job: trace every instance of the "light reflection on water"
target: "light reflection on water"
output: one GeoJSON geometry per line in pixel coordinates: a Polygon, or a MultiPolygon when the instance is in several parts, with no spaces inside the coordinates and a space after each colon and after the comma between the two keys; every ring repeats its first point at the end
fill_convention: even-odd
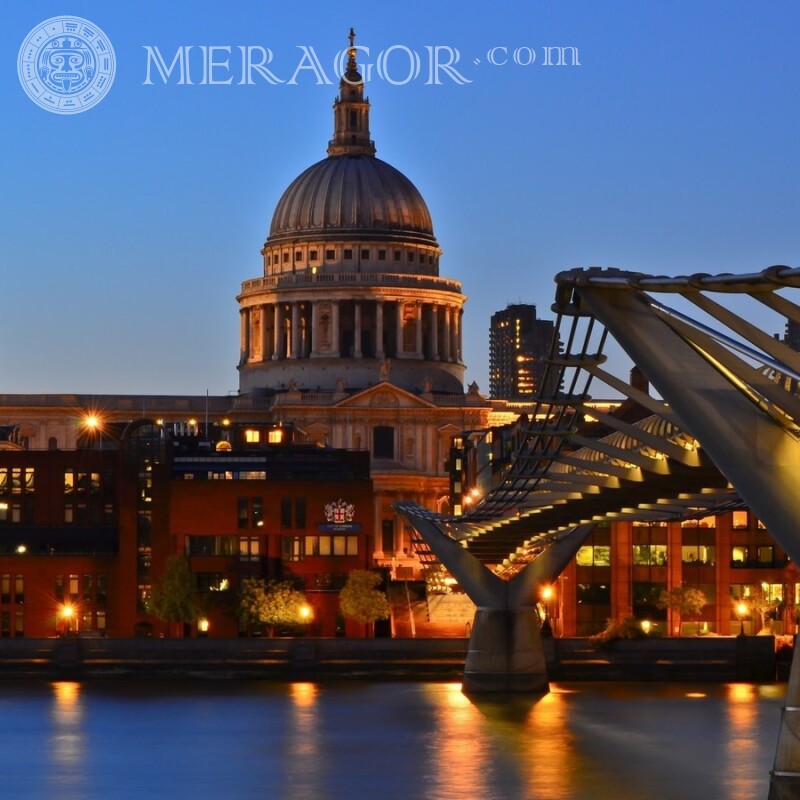
{"type": "Polygon", "coordinates": [[[466,698],[457,684],[433,683],[262,683],[228,684],[64,683],[0,683],[0,710],[6,735],[0,753],[0,797],[21,800],[48,798],[82,800],[163,797],[304,800],[341,800],[373,796],[388,800],[518,800],[752,800],[765,797],[779,728],[784,686],[584,683],[553,686],[550,694],[540,698],[466,698]]]}
{"type": "Polygon", "coordinates": [[[84,754],[84,733],[82,727],[83,710],[80,697],[81,687],[80,683],[64,681],[52,684],[53,702],[51,713],[52,724],[49,743],[45,746],[52,758],[52,766],[49,781],[60,800],[85,797],[84,772],[83,768],[84,754]]]}

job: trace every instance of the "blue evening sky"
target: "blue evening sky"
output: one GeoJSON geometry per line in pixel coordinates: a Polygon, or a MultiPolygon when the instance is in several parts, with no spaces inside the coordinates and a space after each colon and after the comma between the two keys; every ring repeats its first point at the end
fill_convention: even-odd
{"type": "Polygon", "coordinates": [[[390,47],[389,78],[402,85],[410,50],[420,56],[420,77],[400,86],[376,75],[368,86],[377,154],[407,174],[426,198],[443,252],[441,275],[461,280],[467,296],[464,345],[469,378],[487,392],[489,316],[510,302],[533,302],[548,316],[556,272],[574,266],[614,266],[663,274],[754,271],[777,262],[797,266],[800,247],[798,116],[800,5],[793,0],[761,3],[713,0],[528,0],[524,2],[272,2],[32,0],[4,6],[0,71],[0,258],[3,302],[0,317],[0,371],[2,392],[169,393],[224,393],[237,388],[238,312],[235,297],[242,281],[260,275],[260,250],[281,191],[302,169],[323,157],[332,129],[333,59],[353,25],[373,64],[390,47]],[[111,93],[93,109],[70,117],[45,112],[28,99],[17,80],[17,54],[29,30],[51,16],[82,16],[103,28],[116,50],[117,72],[111,93]],[[145,82],[148,45],[171,60],[178,47],[192,45],[194,59],[202,46],[231,46],[230,85],[200,85],[200,58],[192,61],[193,86],[145,82]],[[271,48],[273,73],[287,81],[303,59],[301,47],[313,48],[332,83],[319,85],[312,70],[301,71],[295,85],[240,85],[239,46],[271,48]],[[458,48],[460,73],[472,82],[460,85],[442,72],[440,85],[428,84],[430,46],[458,48]],[[577,47],[580,66],[545,66],[544,48],[577,47]]]}

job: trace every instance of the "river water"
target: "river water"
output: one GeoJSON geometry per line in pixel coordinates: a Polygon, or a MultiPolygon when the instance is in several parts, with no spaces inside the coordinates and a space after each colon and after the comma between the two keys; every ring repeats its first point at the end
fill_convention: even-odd
{"type": "Polygon", "coordinates": [[[457,683],[167,683],[97,681],[86,683],[0,683],[0,799],[123,800],[127,798],[331,800],[519,800],[759,800],[766,798],[786,685],[617,683],[555,683],[547,697],[503,702],[466,699],[457,683]]]}

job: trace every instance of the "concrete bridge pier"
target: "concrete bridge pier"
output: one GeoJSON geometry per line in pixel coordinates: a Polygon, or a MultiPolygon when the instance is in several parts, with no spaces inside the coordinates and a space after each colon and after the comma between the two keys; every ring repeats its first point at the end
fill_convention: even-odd
{"type": "Polygon", "coordinates": [[[498,692],[547,693],[549,688],[545,657],[540,631],[540,620],[536,611],[539,589],[557,578],[589,535],[594,525],[584,525],[572,529],[555,538],[545,551],[508,580],[502,579],[482,563],[460,542],[440,531],[434,514],[411,503],[397,503],[395,507],[414,527],[430,549],[451,573],[477,607],[467,651],[463,684],[464,693],[498,692]]]}
{"type": "Polygon", "coordinates": [[[503,692],[545,694],[550,690],[540,631],[540,622],[534,607],[513,608],[484,608],[476,609],[474,621],[466,658],[463,681],[464,693],[503,692]]]}

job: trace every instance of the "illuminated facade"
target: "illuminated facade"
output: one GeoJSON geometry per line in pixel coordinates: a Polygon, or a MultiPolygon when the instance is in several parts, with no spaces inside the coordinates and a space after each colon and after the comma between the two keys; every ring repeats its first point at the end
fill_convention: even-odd
{"type": "Polygon", "coordinates": [[[554,322],[537,319],[536,306],[527,304],[512,304],[492,315],[490,326],[490,396],[494,399],[517,401],[531,401],[542,388],[549,391],[549,387],[543,387],[545,368],[545,360],[549,354],[554,331],[554,322]]]}
{"type": "Polygon", "coordinates": [[[450,438],[464,430],[487,425],[490,406],[474,385],[465,393],[462,351],[462,318],[465,299],[459,282],[439,275],[441,252],[428,209],[420,193],[406,176],[377,157],[369,126],[370,110],[351,37],[348,62],[334,106],[334,130],[325,158],[303,171],[287,188],[276,206],[262,254],[262,276],[243,282],[238,299],[240,310],[240,404],[269,409],[274,419],[290,420],[306,439],[328,446],[369,450],[375,491],[376,563],[392,566],[398,575],[412,575],[418,567],[405,528],[393,508],[395,501],[410,500],[445,513],[450,509],[448,467],[450,438]]]}
{"type": "Polygon", "coordinates": [[[287,435],[282,444],[265,445],[274,429],[262,425],[218,427],[209,437],[169,434],[165,428],[142,421],[129,426],[119,441],[108,430],[102,451],[97,440],[78,450],[0,450],[0,637],[44,637],[69,633],[118,636],[170,634],[175,630],[146,613],[146,601],[170,554],[186,556],[195,580],[210,635],[227,637],[243,634],[236,612],[236,598],[242,577],[293,579],[303,587],[313,613],[306,630],[317,635],[364,634],[362,627],[338,618],[338,594],[350,570],[371,568],[374,537],[372,526],[373,497],[366,454],[292,444],[287,435]],[[334,512],[343,504],[348,513],[340,518],[334,512]]]}

